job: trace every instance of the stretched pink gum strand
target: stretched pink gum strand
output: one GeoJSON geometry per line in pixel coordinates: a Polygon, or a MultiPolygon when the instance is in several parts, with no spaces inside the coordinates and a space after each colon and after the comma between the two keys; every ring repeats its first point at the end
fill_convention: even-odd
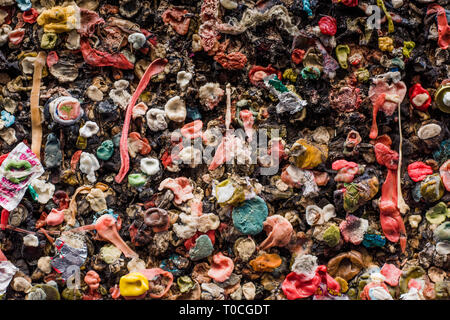
{"type": "Polygon", "coordinates": [[[138,257],[138,254],[133,251],[123,240],[118,233],[116,221],[111,215],[106,214],[97,219],[95,226],[95,229],[98,233],[100,237],[110,242],[120,249],[124,255],[128,258],[138,257]]]}
{"type": "Polygon", "coordinates": [[[169,189],[173,192],[175,197],[174,201],[176,204],[180,204],[184,202],[193,198],[193,194],[192,193],[193,189],[189,181],[186,177],[179,177],[175,179],[171,178],[168,178],[162,181],[158,189],[161,190],[165,189],[169,189]]]}
{"type": "Polygon", "coordinates": [[[267,218],[263,225],[264,229],[269,236],[259,245],[259,249],[264,250],[268,249],[272,247],[277,246],[281,247],[285,246],[289,243],[294,232],[291,224],[288,220],[283,217],[279,215],[274,215],[267,218]]]}
{"type": "Polygon", "coordinates": [[[373,115],[372,124],[369,137],[372,139],[376,139],[376,138],[378,135],[378,129],[376,120],[377,118],[377,114],[379,110],[383,105],[385,101],[386,94],[384,93],[380,95],[379,95],[375,102],[373,106],[373,115]]]}
{"type": "Polygon", "coordinates": [[[218,282],[223,282],[229,278],[234,268],[234,265],[233,260],[225,256],[220,252],[218,253],[212,257],[213,261],[213,262],[209,271],[208,272],[208,276],[218,282]]]}
{"type": "Polygon", "coordinates": [[[173,283],[173,275],[172,273],[162,269],[158,268],[152,268],[150,269],[145,269],[138,271],[140,273],[144,275],[149,281],[149,282],[153,281],[156,276],[160,275],[164,277],[169,278],[169,282],[168,284],[162,293],[158,295],[157,294],[149,293],[150,297],[155,298],[160,298],[164,296],[169,290],[171,287],[173,283]]]}
{"type": "Polygon", "coordinates": [[[157,74],[163,71],[165,66],[169,61],[166,59],[156,59],[149,65],[139,83],[127,107],[126,114],[121,137],[120,141],[120,145],[121,167],[118,174],[115,178],[116,183],[121,183],[127,173],[129,169],[128,139],[129,126],[130,124],[133,109],[139,97],[147,86],[152,76],[157,74]]]}
{"type": "Polygon", "coordinates": [[[382,193],[379,205],[380,213],[380,220],[383,232],[388,240],[395,243],[399,241],[403,253],[406,247],[406,230],[398,207],[397,206],[398,196],[397,183],[398,153],[381,143],[377,143],[374,148],[376,157],[378,163],[387,167],[388,171],[385,181],[382,187],[382,193]]]}
{"type": "Polygon", "coordinates": [[[248,141],[251,142],[253,137],[253,135],[254,129],[253,131],[254,118],[252,112],[249,110],[241,110],[239,114],[242,120],[244,125],[244,129],[248,137],[248,141]]]}

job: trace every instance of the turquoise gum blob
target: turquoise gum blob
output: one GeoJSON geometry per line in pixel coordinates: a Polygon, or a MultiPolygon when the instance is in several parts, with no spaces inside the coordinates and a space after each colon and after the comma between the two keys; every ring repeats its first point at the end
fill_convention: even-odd
{"type": "Polygon", "coordinates": [[[232,214],[233,223],[237,230],[244,234],[249,235],[255,235],[259,233],[263,230],[263,223],[266,219],[268,215],[268,208],[264,200],[259,197],[254,197],[254,198],[247,200],[240,206],[233,209],[232,214]]]}
{"type": "Polygon", "coordinates": [[[385,237],[382,236],[377,234],[370,234],[366,233],[364,236],[364,239],[362,243],[365,247],[369,248],[376,247],[382,247],[385,245],[386,241],[385,237]]]}
{"type": "Polygon", "coordinates": [[[191,259],[191,260],[196,261],[205,258],[209,256],[213,253],[213,245],[210,239],[207,235],[201,235],[196,239],[195,246],[189,250],[189,255],[191,259]]]}
{"type": "Polygon", "coordinates": [[[111,157],[114,151],[114,144],[112,140],[106,140],[98,147],[97,152],[97,157],[102,160],[109,160],[111,157]]]}

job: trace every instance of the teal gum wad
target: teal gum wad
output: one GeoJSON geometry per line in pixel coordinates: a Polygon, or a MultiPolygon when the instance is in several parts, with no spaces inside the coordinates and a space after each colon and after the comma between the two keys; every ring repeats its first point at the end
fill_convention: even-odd
{"type": "Polygon", "coordinates": [[[233,223],[235,228],[242,233],[248,235],[255,235],[259,233],[263,230],[263,223],[266,219],[268,215],[268,208],[264,200],[259,197],[254,197],[254,198],[247,200],[240,206],[233,209],[232,213],[233,223]]]}
{"type": "Polygon", "coordinates": [[[189,254],[191,260],[196,261],[205,258],[209,256],[213,253],[214,248],[212,243],[210,239],[207,235],[200,235],[196,240],[195,245],[194,247],[190,249],[189,254]]]}
{"type": "Polygon", "coordinates": [[[114,144],[112,140],[107,140],[103,142],[102,143],[98,148],[97,151],[97,157],[102,160],[108,160],[112,157],[114,150],[114,144]]]}
{"type": "Polygon", "coordinates": [[[377,234],[371,234],[367,233],[365,234],[364,235],[364,239],[362,243],[365,247],[369,248],[378,247],[383,247],[386,243],[386,239],[384,236],[377,234]]]}

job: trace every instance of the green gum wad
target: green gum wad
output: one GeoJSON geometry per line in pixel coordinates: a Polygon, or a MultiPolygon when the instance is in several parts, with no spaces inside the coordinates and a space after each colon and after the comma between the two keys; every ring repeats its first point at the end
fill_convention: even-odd
{"type": "Polygon", "coordinates": [[[97,151],[97,157],[102,160],[108,160],[111,158],[114,151],[114,144],[112,140],[107,140],[103,142],[102,143],[98,148],[97,151]]]}
{"type": "Polygon", "coordinates": [[[323,238],[329,247],[333,247],[339,244],[340,238],[340,231],[338,227],[338,226],[334,225],[334,224],[329,227],[326,230],[323,235],[323,238]]]}
{"type": "Polygon", "coordinates": [[[181,293],[184,293],[189,291],[194,287],[194,283],[190,277],[188,276],[182,276],[177,279],[177,284],[181,293]]]}
{"type": "Polygon", "coordinates": [[[41,40],[41,48],[44,49],[53,49],[55,46],[58,39],[58,37],[56,33],[44,33],[41,40]]]}
{"type": "Polygon", "coordinates": [[[81,300],[83,295],[82,294],[78,289],[65,288],[62,293],[62,298],[65,300],[81,300]]]}
{"type": "Polygon", "coordinates": [[[404,45],[402,50],[403,54],[406,58],[410,58],[411,53],[412,51],[415,47],[415,42],[411,41],[404,41],[404,45]]]}
{"type": "Polygon", "coordinates": [[[428,202],[434,202],[439,200],[444,194],[444,187],[441,179],[439,175],[439,174],[428,175],[421,183],[420,188],[420,193],[423,199],[424,199],[428,202]]]}
{"type": "MultiPolygon", "coordinates": [[[[5,169],[5,171],[12,171],[12,169],[21,169],[25,171],[29,171],[30,170],[32,166],[28,161],[24,160],[14,161],[16,160],[11,160],[6,164],[5,169]]],[[[13,183],[17,184],[28,178],[28,176],[23,176],[25,177],[10,177],[9,180],[13,183]]]]}
{"type": "Polygon", "coordinates": [[[348,45],[338,45],[336,48],[336,55],[338,59],[339,65],[340,63],[341,68],[346,69],[348,68],[348,64],[347,62],[348,56],[350,53],[350,49],[348,45]]]}
{"type": "Polygon", "coordinates": [[[145,175],[140,173],[135,173],[137,174],[130,174],[128,177],[128,181],[131,186],[135,187],[144,186],[147,180],[145,175]]]}
{"type": "Polygon", "coordinates": [[[357,187],[355,183],[351,183],[349,184],[345,184],[346,190],[345,195],[343,201],[344,205],[344,210],[347,212],[351,213],[357,210],[359,206],[360,195],[357,187]]]}
{"type": "Polygon", "coordinates": [[[301,74],[303,79],[308,80],[308,79],[317,80],[320,76],[321,72],[320,69],[314,66],[312,67],[306,67],[302,69],[301,74]]]}
{"type": "Polygon", "coordinates": [[[447,217],[450,217],[450,210],[449,210],[444,202],[439,202],[438,204],[431,208],[426,212],[426,218],[430,224],[439,224],[445,221],[447,217]]]}
{"type": "Polygon", "coordinates": [[[363,68],[360,68],[355,72],[358,80],[360,82],[365,82],[369,80],[370,76],[370,74],[368,70],[363,68]]]}

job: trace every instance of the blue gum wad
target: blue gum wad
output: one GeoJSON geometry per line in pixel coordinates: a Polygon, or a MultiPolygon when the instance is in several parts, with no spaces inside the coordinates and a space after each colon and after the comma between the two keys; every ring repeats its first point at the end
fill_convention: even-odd
{"type": "Polygon", "coordinates": [[[366,233],[364,236],[364,239],[362,243],[365,247],[369,248],[376,247],[382,247],[385,245],[386,241],[385,237],[382,236],[377,234],[370,234],[366,233]]]}
{"type": "Polygon", "coordinates": [[[214,248],[212,243],[210,239],[207,235],[200,235],[196,240],[195,245],[194,247],[190,249],[189,254],[191,260],[196,261],[205,258],[209,256],[213,253],[214,248]]]}
{"type": "Polygon", "coordinates": [[[259,233],[263,230],[263,223],[266,219],[268,215],[268,208],[264,200],[259,197],[254,197],[254,198],[247,200],[240,206],[233,209],[232,214],[233,223],[235,228],[242,233],[248,235],[255,235],[259,233]]]}

